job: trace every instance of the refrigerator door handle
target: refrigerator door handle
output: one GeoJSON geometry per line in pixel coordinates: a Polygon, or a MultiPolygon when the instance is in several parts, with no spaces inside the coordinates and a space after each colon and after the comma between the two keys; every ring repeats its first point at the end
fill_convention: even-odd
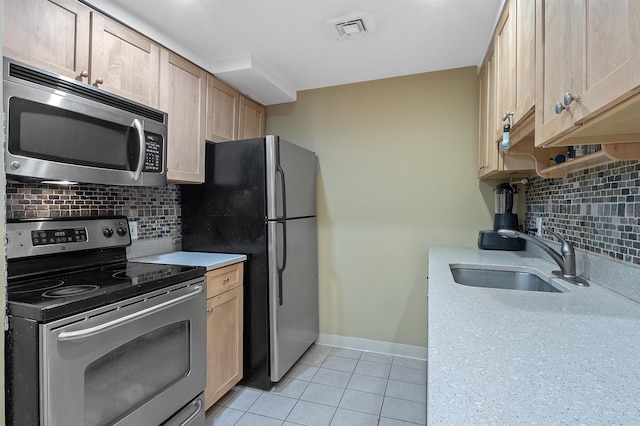
{"type": "Polygon", "coordinates": [[[281,179],[280,180],[281,190],[282,212],[281,218],[287,218],[286,209],[287,204],[286,202],[285,179],[285,174],[283,169],[281,165],[280,156],[280,142],[278,138],[276,145],[276,173],[280,174],[281,179]]]}
{"type": "Polygon", "coordinates": [[[286,221],[278,221],[277,223],[282,225],[282,233],[283,237],[282,252],[283,253],[282,266],[277,266],[278,280],[278,301],[280,306],[284,305],[283,304],[283,274],[286,267],[287,255],[287,236],[286,231],[287,227],[286,225],[286,221]]]}

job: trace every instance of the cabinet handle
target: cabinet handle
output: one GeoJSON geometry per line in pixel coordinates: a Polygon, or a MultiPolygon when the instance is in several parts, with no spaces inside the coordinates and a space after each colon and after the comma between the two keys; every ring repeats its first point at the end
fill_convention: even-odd
{"type": "Polygon", "coordinates": [[[212,308],[207,308],[206,311],[208,313],[212,313],[214,309],[215,308],[210,307],[212,308]]]}
{"type": "Polygon", "coordinates": [[[230,276],[229,278],[228,276],[224,278],[223,281],[224,283],[228,283],[230,280],[230,276]]]}
{"type": "Polygon", "coordinates": [[[96,85],[103,84],[104,82],[105,81],[101,78],[97,78],[95,82],[96,85]]]}
{"type": "Polygon", "coordinates": [[[487,164],[482,164],[479,166],[479,170],[481,170],[487,167],[487,164]]]}
{"type": "Polygon", "coordinates": [[[569,92],[567,92],[564,96],[563,100],[565,106],[569,106],[573,101],[577,101],[576,102],[580,100],[580,96],[578,95],[573,95],[569,92]]]}
{"type": "Polygon", "coordinates": [[[82,72],[81,70],[80,77],[84,77],[85,78],[89,76],[89,74],[87,70],[83,70],[82,72]]]}

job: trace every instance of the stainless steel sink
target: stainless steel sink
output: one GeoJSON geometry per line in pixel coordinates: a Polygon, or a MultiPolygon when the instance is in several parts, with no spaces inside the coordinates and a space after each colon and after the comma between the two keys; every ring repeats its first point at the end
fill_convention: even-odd
{"type": "Polygon", "coordinates": [[[562,293],[544,278],[530,272],[514,270],[507,270],[485,269],[466,266],[454,265],[450,265],[451,272],[456,283],[468,286],[531,291],[552,292],[562,293]]]}

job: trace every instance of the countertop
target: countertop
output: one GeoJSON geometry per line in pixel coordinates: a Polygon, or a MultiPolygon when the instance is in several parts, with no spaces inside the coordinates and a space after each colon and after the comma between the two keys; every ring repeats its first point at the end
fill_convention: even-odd
{"type": "Polygon", "coordinates": [[[160,254],[135,258],[129,260],[136,262],[163,264],[185,265],[194,266],[203,266],[208,271],[244,261],[248,258],[243,254],[212,253],[198,252],[175,251],[175,252],[164,253],[160,254]]]}
{"type": "Polygon", "coordinates": [[[640,425],[640,304],[591,281],[589,287],[581,288],[554,278],[552,283],[564,293],[548,293],[463,286],[454,282],[449,267],[451,263],[507,266],[525,266],[549,276],[556,264],[526,252],[487,251],[476,249],[435,247],[429,250],[427,425],[472,425],[479,424],[512,425],[532,424],[543,425],[640,425]]]}

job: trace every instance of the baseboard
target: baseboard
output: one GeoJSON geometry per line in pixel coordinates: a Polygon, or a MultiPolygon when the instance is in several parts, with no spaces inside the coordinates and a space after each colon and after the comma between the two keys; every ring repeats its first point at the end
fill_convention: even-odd
{"type": "Polygon", "coordinates": [[[419,359],[426,360],[427,356],[427,348],[423,347],[380,341],[351,337],[327,334],[320,333],[316,344],[325,345],[343,348],[353,349],[371,352],[381,353],[419,359]]]}

